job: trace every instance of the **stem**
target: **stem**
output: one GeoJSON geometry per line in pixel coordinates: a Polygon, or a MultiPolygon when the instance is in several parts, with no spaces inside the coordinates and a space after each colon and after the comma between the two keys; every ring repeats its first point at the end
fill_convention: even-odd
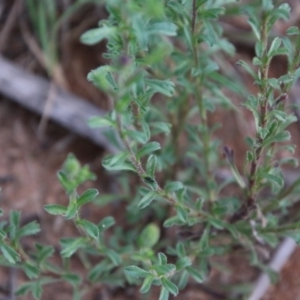
{"type": "Polygon", "coordinates": [[[176,176],[180,167],[180,165],[182,158],[182,147],[181,147],[179,139],[181,134],[184,129],[184,125],[186,124],[186,119],[188,115],[189,109],[189,99],[187,95],[182,90],[182,96],[178,99],[180,103],[177,110],[175,114],[170,114],[169,118],[171,125],[172,123],[171,132],[171,145],[173,145],[174,152],[175,158],[175,164],[168,171],[167,179],[174,180],[176,180],[176,176]]]}
{"type": "MultiPolygon", "coordinates": [[[[212,188],[210,183],[215,182],[211,172],[211,168],[209,160],[210,148],[210,140],[211,138],[208,130],[208,122],[207,117],[206,110],[204,106],[201,87],[202,85],[202,78],[198,79],[190,76],[190,81],[194,83],[195,88],[196,86],[195,93],[195,99],[198,106],[199,113],[200,119],[202,124],[205,129],[202,136],[203,146],[204,173],[204,176],[207,176],[208,182],[207,189],[209,202],[213,202],[215,198],[214,192],[212,188]],[[200,87],[198,91],[197,87],[200,87]]],[[[196,0],[193,0],[192,7],[192,25],[191,31],[193,43],[193,49],[192,49],[195,68],[199,68],[199,64],[197,46],[198,46],[197,42],[196,21],[197,17],[197,13],[196,0]]]]}
{"type": "MultiPolygon", "coordinates": [[[[270,61],[267,56],[268,39],[267,34],[267,19],[263,14],[262,18],[262,22],[260,34],[262,43],[263,43],[263,47],[262,62],[266,61],[260,66],[261,80],[260,91],[262,98],[260,108],[260,115],[259,126],[264,129],[266,125],[266,117],[268,110],[268,101],[267,82],[269,69],[270,61]]],[[[257,180],[256,172],[260,162],[261,156],[263,152],[263,148],[261,145],[263,141],[258,132],[257,131],[256,138],[256,143],[259,145],[256,149],[254,159],[251,165],[250,173],[249,178],[249,193],[247,203],[248,208],[251,208],[255,203],[257,180]]]]}
{"type": "Polygon", "coordinates": [[[196,31],[196,25],[197,13],[196,0],[193,0],[192,7],[192,26],[191,30],[193,43],[193,50],[192,48],[194,60],[196,68],[200,67],[199,66],[198,58],[197,47],[197,39],[195,31],[196,31]]]}
{"type": "MultiPolygon", "coordinates": [[[[266,127],[267,116],[268,110],[268,84],[267,84],[270,61],[267,55],[268,45],[267,18],[263,12],[262,19],[262,23],[260,29],[260,39],[262,43],[263,47],[263,52],[261,58],[262,63],[259,71],[261,75],[260,92],[261,97],[260,102],[260,115],[259,122],[258,126],[262,129],[266,127]]],[[[262,147],[263,140],[257,130],[256,137],[256,141],[257,147],[254,154],[254,159],[251,164],[249,177],[249,181],[248,194],[246,202],[240,210],[235,214],[231,217],[230,222],[233,223],[248,216],[249,213],[254,209],[256,205],[257,181],[257,171],[260,164],[261,157],[263,152],[263,145],[262,147]]]]}
{"type": "Polygon", "coordinates": [[[193,0],[192,7],[192,33],[194,36],[196,21],[197,14],[196,16],[197,11],[196,2],[198,1],[194,0],[193,0]]]}
{"type": "MultiPolygon", "coordinates": [[[[124,144],[130,155],[130,160],[135,168],[137,173],[144,182],[144,178],[148,176],[143,167],[141,163],[136,157],[130,145],[130,143],[126,137],[123,130],[123,127],[120,115],[117,112],[116,120],[117,118],[117,130],[121,139],[124,143],[124,144]]],[[[162,197],[172,206],[175,207],[178,203],[177,199],[175,198],[170,194],[166,192],[157,184],[156,190],[160,195],[162,197]]],[[[204,217],[207,215],[203,212],[200,212],[196,210],[188,205],[183,203],[180,204],[189,211],[189,215],[192,217],[204,217]]]]}
{"type": "MultiPolygon", "coordinates": [[[[263,50],[260,59],[262,63],[261,64],[259,70],[260,76],[261,74],[261,79],[259,87],[260,91],[260,117],[258,123],[258,127],[263,129],[266,127],[267,119],[269,94],[268,93],[268,82],[267,84],[270,63],[270,59],[267,52],[268,50],[268,40],[267,15],[262,11],[262,20],[260,28],[260,41],[261,41],[263,50]]],[[[261,159],[264,149],[262,145],[264,140],[262,139],[258,130],[257,131],[256,136],[256,140],[255,144],[258,145],[254,150],[254,159],[251,164],[249,176],[249,180],[248,193],[247,197],[246,202],[239,211],[230,218],[230,222],[234,223],[242,219],[247,217],[252,210],[256,207],[256,198],[257,188],[259,183],[257,180],[257,171],[260,164],[261,159]]]]}
{"type": "MultiPolygon", "coordinates": [[[[266,127],[268,108],[268,87],[267,82],[270,63],[270,59],[267,54],[267,33],[267,19],[265,15],[262,16],[261,36],[261,40],[263,44],[262,62],[265,61],[260,67],[261,79],[260,91],[262,96],[260,111],[260,118],[259,125],[262,129],[266,127]]],[[[250,171],[249,180],[249,193],[247,201],[248,209],[255,204],[256,191],[257,187],[257,178],[256,174],[263,151],[263,147],[259,145],[255,152],[255,160],[252,162],[250,171]]],[[[294,57],[290,66],[289,67],[289,71],[293,74],[300,62],[300,38],[298,37],[296,45],[296,51],[294,57]]],[[[282,91],[284,96],[288,92],[291,87],[292,83],[288,83],[288,84],[284,86],[282,91]]],[[[256,138],[256,143],[260,145],[263,143],[263,139],[259,136],[258,132],[256,138]]]]}
{"type": "Polygon", "coordinates": [[[117,118],[116,116],[117,122],[117,129],[121,139],[123,142],[126,148],[130,154],[130,159],[136,170],[139,176],[139,177],[143,178],[147,175],[140,162],[136,157],[131,147],[129,142],[126,137],[123,131],[123,128],[121,118],[119,114],[117,112],[117,118]]]}

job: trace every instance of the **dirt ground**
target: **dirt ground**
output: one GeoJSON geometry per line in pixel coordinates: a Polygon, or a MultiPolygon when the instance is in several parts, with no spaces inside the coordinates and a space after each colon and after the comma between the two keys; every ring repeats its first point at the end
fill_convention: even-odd
{"type": "MultiPolygon", "coordinates": [[[[106,192],[110,190],[110,177],[102,170],[101,163],[105,151],[86,140],[81,138],[51,122],[47,125],[47,129],[42,138],[38,134],[40,117],[31,113],[4,97],[0,97],[0,183],[1,189],[0,206],[4,211],[3,219],[7,219],[9,210],[22,210],[22,222],[26,223],[32,220],[38,220],[41,225],[43,234],[36,235],[35,241],[43,243],[50,243],[58,246],[58,235],[71,236],[75,234],[74,226],[65,222],[62,218],[52,216],[46,213],[43,208],[44,204],[55,203],[66,204],[68,200],[57,180],[56,173],[61,167],[68,153],[72,152],[83,164],[88,163],[99,178],[95,182],[89,183],[84,187],[94,187],[101,191],[106,192]]],[[[73,32],[72,39],[69,34],[66,44],[68,57],[60,64],[64,75],[62,81],[71,92],[75,93],[102,108],[107,108],[107,103],[104,96],[93,88],[85,79],[86,72],[104,62],[101,56],[104,45],[88,48],[79,44],[78,39],[80,33],[104,16],[103,10],[92,10],[87,6],[80,14],[75,16],[73,21],[84,19],[84,16],[89,15],[89,22],[77,27],[78,30],[73,32]]],[[[254,281],[258,274],[257,270],[247,268],[242,262],[241,258],[237,256],[224,259],[223,263],[229,264],[233,269],[232,274],[222,276],[218,273],[211,274],[212,284],[199,285],[191,282],[188,286],[176,299],[195,300],[211,300],[226,299],[222,289],[212,282],[220,282],[225,285],[230,284],[242,285],[245,281],[254,281]]],[[[263,300],[295,300],[300,299],[300,248],[298,248],[288,262],[281,273],[279,282],[268,291],[263,300]]],[[[32,72],[46,76],[46,72],[39,63],[34,53],[28,50],[28,46],[24,40],[18,24],[10,28],[10,35],[5,36],[6,46],[0,45],[0,50],[2,54],[32,72]]],[[[87,294],[85,299],[122,300],[129,299],[133,300],[144,299],[133,287],[113,290],[101,287],[87,294]]],[[[22,278],[17,270],[5,268],[0,268],[0,299],[32,299],[27,297],[13,298],[12,293],[22,278]]],[[[71,289],[68,285],[56,284],[45,289],[42,300],[59,299],[54,297],[54,292],[62,300],[71,300],[71,289]]],[[[122,213],[116,211],[116,206],[107,206],[98,210],[89,206],[83,213],[90,219],[100,219],[107,215],[112,215],[118,220],[122,220],[122,213]]],[[[238,51],[236,56],[227,62],[235,73],[234,62],[241,58],[247,60],[253,52],[253,44],[246,44],[235,35],[234,42],[238,51]]],[[[219,121],[228,124],[229,132],[237,129],[237,134],[247,126],[251,127],[251,123],[245,125],[242,120],[234,118],[230,115],[220,115],[215,116],[219,121]]],[[[0,8],[5,12],[0,15],[0,31],[4,28],[13,9],[13,1],[4,1],[0,8]]],[[[230,40],[230,33],[245,26],[243,20],[224,20],[226,32],[230,40]]],[[[238,149],[237,153],[245,153],[245,146],[237,142],[236,135],[230,134],[224,137],[224,142],[238,149]]],[[[298,24],[300,5],[294,5],[290,25],[298,24]]],[[[273,74],[280,74],[284,68],[284,62],[280,61],[272,69],[273,74]]],[[[294,141],[299,145],[299,130],[297,126],[293,130],[294,141]]],[[[279,24],[276,28],[277,33],[283,32],[287,25],[279,24]]],[[[249,90],[253,89],[251,81],[244,76],[249,90]]],[[[299,158],[299,146],[296,154],[299,158]]],[[[241,99],[233,99],[238,103],[241,99]]],[[[157,299],[157,295],[153,295],[153,299],[157,299]]],[[[237,160],[243,159],[242,155],[237,160]]],[[[239,74],[242,78],[245,74],[239,74]]]]}

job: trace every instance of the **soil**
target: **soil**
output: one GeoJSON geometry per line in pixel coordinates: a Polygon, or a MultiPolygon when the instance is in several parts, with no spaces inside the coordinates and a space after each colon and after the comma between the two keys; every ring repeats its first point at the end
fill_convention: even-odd
{"type": "Polygon", "coordinates": [[[298,247],[284,267],[279,275],[279,279],[277,283],[270,288],[268,292],[262,300],[280,300],[284,299],[299,300],[300,298],[300,247],[298,247]]]}
{"type": "MultiPolygon", "coordinates": [[[[4,212],[3,220],[7,220],[9,210],[23,211],[21,220],[24,224],[35,219],[40,223],[43,233],[35,236],[34,242],[51,244],[58,248],[58,236],[74,236],[76,231],[72,223],[66,223],[62,218],[52,216],[44,212],[43,205],[52,203],[67,204],[68,200],[56,177],[56,173],[61,167],[69,152],[74,153],[81,163],[88,164],[97,176],[97,180],[86,184],[83,188],[93,187],[102,192],[112,191],[110,175],[104,172],[100,162],[106,151],[86,140],[76,136],[50,121],[42,138],[38,133],[40,117],[32,114],[3,96],[0,100],[0,184],[1,188],[0,205],[4,212]]],[[[108,107],[106,98],[88,83],[85,79],[87,71],[105,62],[101,55],[105,44],[94,47],[86,47],[78,43],[78,38],[82,32],[96,24],[99,18],[105,16],[103,9],[95,9],[88,6],[71,18],[75,28],[70,34],[65,34],[64,59],[60,63],[63,76],[62,84],[71,91],[104,109],[108,107]],[[82,19],[90,19],[84,24],[79,24],[82,19]]],[[[224,288],[216,285],[216,281],[225,285],[234,285],[241,288],[244,282],[253,281],[259,274],[258,270],[249,268],[243,261],[243,254],[238,252],[236,256],[225,257],[214,263],[224,268],[230,266],[231,272],[224,273],[215,271],[210,274],[211,283],[202,285],[191,282],[188,286],[176,299],[195,300],[211,300],[226,299],[224,288]]],[[[300,299],[300,248],[298,248],[283,269],[278,283],[270,288],[263,300],[275,300],[279,299],[294,300],[300,299]]],[[[1,49],[3,55],[26,67],[30,71],[45,76],[47,75],[35,55],[29,51],[17,24],[10,29],[10,35],[6,37],[7,45],[1,49]]],[[[243,140],[242,133],[251,132],[253,122],[245,111],[246,119],[233,115],[225,115],[220,111],[210,120],[225,123],[228,134],[222,135],[222,142],[235,148],[239,168],[245,152],[245,144],[238,141],[243,140]]],[[[123,289],[112,289],[100,287],[86,294],[85,299],[122,300],[148,299],[153,300],[158,298],[158,290],[150,298],[142,297],[134,286],[123,289]]],[[[13,293],[18,283],[22,282],[22,275],[20,271],[10,268],[0,268],[0,299],[33,299],[29,297],[14,298],[13,293]]],[[[98,220],[108,215],[113,215],[119,223],[123,221],[122,209],[116,209],[116,205],[108,205],[99,209],[90,206],[82,213],[90,220],[98,220]]],[[[72,288],[65,284],[57,283],[45,288],[42,300],[58,299],[55,295],[59,295],[59,299],[66,300],[71,299],[72,288]]],[[[240,58],[248,61],[253,52],[253,45],[243,44],[243,41],[235,40],[237,55],[226,60],[232,71],[237,72],[233,63],[240,58]]],[[[11,1],[4,1],[1,8],[4,12],[0,17],[0,30],[5,26],[13,6],[11,1]]],[[[281,60],[274,63],[271,71],[275,76],[283,72],[285,62],[281,60]],[[282,69],[278,68],[278,63],[282,69]]],[[[239,19],[228,22],[236,28],[248,28],[244,20],[239,19]]],[[[253,89],[252,81],[239,70],[240,76],[250,90],[253,89]]],[[[290,23],[296,24],[300,6],[295,6],[290,23]]],[[[292,129],[294,140],[299,145],[299,130],[297,126],[292,129]]],[[[24,247],[31,248],[33,240],[29,239],[25,241],[24,247]]],[[[237,105],[242,100],[230,95],[237,105]]],[[[80,272],[81,266],[75,262],[74,268],[80,272]]],[[[277,31],[282,32],[286,25],[278,26],[277,31]]],[[[298,146],[297,157],[300,154],[298,146]]]]}

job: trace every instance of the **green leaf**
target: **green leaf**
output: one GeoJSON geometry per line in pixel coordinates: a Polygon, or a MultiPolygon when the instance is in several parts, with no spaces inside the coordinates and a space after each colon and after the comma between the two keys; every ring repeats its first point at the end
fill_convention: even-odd
{"type": "Polygon", "coordinates": [[[40,281],[36,281],[33,286],[32,290],[32,294],[35,299],[38,300],[41,298],[42,294],[42,287],[40,281]]]}
{"type": "Polygon", "coordinates": [[[290,16],[290,12],[291,8],[290,8],[289,4],[285,3],[282,3],[278,8],[273,10],[271,15],[276,20],[282,18],[280,19],[288,20],[290,16]]]}
{"type": "Polygon", "coordinates": [[[157,157],[154,155],[150,155],[147,161],[146,167],[146,171],[148,175],[154,178],[155,176],[155,172],[157,164],[157,157]]]}
{"type": "Polygon", "coordinates": [[[248,162],[252,162],[254,158],[253,153],[249,151],[247,151],[246,156],[246,158],[248,162]]]}
{"type": "Polygon", "coordinates": [[[268,56],[270,57],[274,56],[274,54],[278,49],[281,45],[282,41],[279,37],[276,37],[272,42],[268,52],[268,56]]]}
{"type": "Polygon", "coordinates": [[[250,25],[255,35],[257,40],[260,40],[260,29],[259,29],[260,27],[258,21],[252,17],[251,16],[248,20],[248,22],[250,25]]]}
{"type": "Polygon", "coordinates": [[[185,246],[183,242],[179,242],[176,246],[176,250],[179,257],[183,257],[186,256],[186,251],[185,246]]]}
{"type": "Polygon", "coordinates": [[[26,275],[29,279],[37,278],[39,276],[40,272],[38,268],[28,263],[24,263],[22,266],[22,268],[26,275]]]}
{"type": "MultiPolygon", "coordinates": [[[[225,10],[223,7],[217,7],[213,8],[208,8],[201,10],[201,16],[206,19],[217,19],[220,15],[224,14],[225,10]]],[[[197,5],[199,8],[203,1],[205,3],[206,2],[208,2],[203,0],[199,2],[197,2],[197,5]]]]}
{"type": "Polygon", "coordinates": [[[108,77],[109,72],[112,72],[113,70],[111,66],[105,65],[107,66],[102,66],[89,72],[87,76],[88,81],[91,81],[95,86],[101,90],[108,91],[114,91],[114,87],[108,77]]]}
{"type": "Polygon", "coordinates": [[[173,0],[169,1],[168,0],[167,6],[171,8],[178,16],[180,15],[184,16],[185,19],[190,19],[190,15],[185,6],[178,2],[173,0]]]}
{"type": "Polygon", "coordinates": [[[55,204],[47,204],[49,205],[45,205],[44,208],[49,214],[56,215],[63,215],[63,216],[65,215],[67,211],[67,207],[61,205],[55,204]]]}
{"type": "Polygon", "coordinates": [[[284,184],[284,181],[282,177],[277,175],[271,174],[266,173],[265,175],[264,173],[264,177],[266,178],[278,187],[278,188],[282,188],[284,184]]]}
{"type": "Polygon", "coordinates": [[[296,166],[297,168],[299,164],[298,159],[297,159],[293,157],[287,157],[285,158],[284,158],[279,161],[279,165],[283,165],[286,164],[291,165],[291,166],[296,168],[296,166]]]}
{"type": "Polygon", "coordinates": [[[294,78],[295,77],[291,74],[287,74],[283,75],[278,78],[278,82],[280,82],[280,84],[288,84],[292,82],[293,82],[294,78]]]}
{"type": "Polygon", "coordinates": [[[264,46],[264,45],[261,41],[257,41],[259,42],[256,42],[255,47],[255,52],[257,57],[260,58],[263,56],[264,46]]]}
{"type": "Polygon", "coordinates": [[[161,147],[159,143],[157,142],[151,142],[145,145],[138,151],[136,155],[137,159],[141,159],[140,158],[153,152],[161,149],[161,147]]]}
{"type": "Polygon", "coordinates": [[[106,230],[110,227],[114,225],[116,223],[114,218],[110,216],[105,217],[101,222],[99,222],[98,226],[99,232],[102,232],[106,230]]]}
{"type": "MultiPolygon", "coordinates": [[[[257,57],[254,57],[252,61],[252,64],[255,66],[261,66],[262,65],[262,61],[257,57]]],[[[258,81],[259,80],[255,81],[258,82],[258,81]]]]}
{"type": "Polygon", "coordinates": [[[164,227],[169,228],[167,227],[171,227],[175,225],[182,225],[185,223],[181,221],[178,216],[173,216],[175,217],[171,217],[164,221],[163,226],[164,227]]]}
{"type": "Polygon", "coordinates": [[[219,198],[219,200],[214,203],[212,211],[213,215],[217,216],[220,218],[221,218],[227,214],[232,214],[237,211],[240,207],[240,200],[233,197],[225,197],[223,198],[219,198]]]}
{"type": "Polygon", "coordinates": [[[110,27],[103,25],[103,26],[99,28],[91,29],[87,31],[81,35],[80,40],[83,44],[90,45],[94,45],[98,43],[104,39],[109,39],[110,37],[115,35],[117,31],[117,28],[115,27],[110,27]]]}
{"type": "Polygon", "coordinates": [[[131,139],[139,143],[143,144],[147,143],[148,139],[149,141],[149,136],[144,132],[139,131],[135,130],[127,130],[126,133],[131,139]]]}
{"type": "Polygon", "coordinates": [[[160,265],[164,265],[167,264],[167,257],[164,253],[160,252],[159,254],[158,252],[158,257],[159,263],[160,265]]]}
{"type": "Polygon", "coordinates": [[[127,151],[123,151],[113,155],[108,155],[105,157],[106,165],[113,166],[121,162],[122,162],[128,158],[129,154],[127,151]]]}
{"type": "Polygon", "coordinates": [[[154,279],[154,276],[152,275],[148,275],[150,276],[147,276],[144,280],[142,285],[139,291],[141,292],[139,293],[146,293],[150,290],[152,283],[154,279]]]}
{"type": "Polygon", "coordinates": [[[67,273],[69,274],[65,274],[61,276],[61,278],[68,282],[74,287],[78,286],[81,282],[82,281],[80,276],[76,274],[75,274],[67,273]]]}
{"type": "Polygon", "coordinates": [[[186,269],[190,276],[192,276],[193,279],[199,283],[201,283],[205,280],[205,276],[198,271],[194,268],[190,267],[187,267],[186,269]]]}
{"type": "Polygon", "coordinates": [[[106,248],[105,253],[110,259],[115,266],[119,266],[122,262],[122,258],[121,257],[117,252],[112,249],[107,249],[106,248]]]}
{"type": "Polygon", "coordinates": [[[176,297],[179,292],[178,287],[168,279],[164,277],[161,278],[162,285],[167,291],[168,289],[168,292],[174,295],[174,297],[175,295],[176,297]]]}
{"type": "Polygon", "coordinates": [[[265,139],[265,137],[269,134],[269,130],[266,128],[258,127],[258,132],[261,138],[261,139],[265,139]]]}
{"type": "Polygon", "coordinates": [[[154,223],[151,223],[146,226],[141,233],[138,238],[138,242],[140,247],[145,248],[150,248],[154,247],[157,243],[159,239],[160,235],[160,230],[158,226],[154,223]]]}
{"type": "Polygon", "coordinates": [[[155,134],[163,133],[167,135],[171,132],[171,130],[172,124],[164,122],[154,122],[150,123],[150,125],[153,129],[154,128],[153,132],[153,136],[155,134]]]}
{"type": "Polygon", "coordinates": [[[167,183],[164,189],[167,193],[179,191],[177,190],[184,188],[183,184],[182,183],[178,181],[173,181],[175,182],[171,182],[167,183]]]}
{"type": "Polygon", "coordinates": [[[71,200],[68,206],[65,216],[66,219],[70,219],[74,218],[76,214],[78,211],[77,203],[76,200],[71,200]]]}
{"type": "Polygon", "coordinates": [[[115,128],[116,126],[116,122],[112,120],[110,116],[106,115],[107,116],[99,116],[91,117],[88,121],[88,123],[89,127],[94,128],[108,127],[112,127],[115,128]]]}
{"type": "Polygon", "coordinates": [[[57,176],[59,181],[61,185],[66,191],[67,193],[71,193],[76,187],[74,185],[69,179],[65,171],[60,170],[60,171],[57,172],[57,176]]]}
{"type": "Polygon", "coordinates": [[[166,288],[162,287],[161,290],[159,297],[159,300],[168,300],[169,298],[169,292],[166,288]]]}
{"type": "Polygon", "coordinates": [[[263,0],[262,3],[262,8],[264,12],[268,12],[273,10],[274,6],[272,2],[274,1],[270,0],[263,0]]]}
{"type": "Polygon", "coordinates": [[[84,219],[77,221],[76,224],[80,225],[89,236],[95,239],[97,239],[99,236],[99,231],[98,227],[94,224],[86,220],[82,220],[84,219]]]}
{"type": "Polygon", "coordinates": [[[170,97],[173,95],[174,91],[174,84],[172,81],[168,80],[149,79],[145,79],[145,82],[148,87],[151,88],[154,93],[160,93],[168,97],[170,97]]]}
{"type": "Polygon", "coordinates": [[[207,226],[204,231],[200,239],[199,244],[199,250],[202,251],[203,251],[208,248],[209,244],[209,238],[210,226],[207,226]]]}
{"type": "Polygon", "coordinates": [[[94,200],[97,195],[99,194],[98,190],[94,189],[87,189],[77,200],[77,204],[78,208],[85,204],[90,202],[94,200]]]}
{"type": "Polygon", "coordinates": [[[138,205],[139,208],[142,209],[146,207],[151,204],[151,203],[158,195],[157,196],[157,192],[154,191],[150,191],[150,192],[143,196],[143,197],[140,201],[138,205]]]}
{"type": "Polygon", "coordinates": [[[150,275],[152,275],[151,273],[143,269],[136,266],[128,266],[127,268],[126,266],[124,270],[127,276],[135,278],[145,278],[150,275]]]}
{"type": "MultiPolygon", "coordinates": [[[[185,200],[186,190],[185,186],[184,188],[182,188],[176,191],[176,195],[177,199],[180,204],[183,204],[185,200]]],[[[188,208],[186,208],[184,209],[188,212],[189,211],[188,208]]]]}
{"type": "Polygon", "coordinates": [[[1,244],[3,245],[0,245],[1,250],[4,256],[7,260],[9,263],[16,264],[20,259],[20,257],[18,253],[11,247],[5,244],[1,244]]]}
{"type": "Polygon", "coordinates": [[[289,50],[284,47],[282,47],[278,48],[278,49],[271,52],[270,55],[271,57],[281,55],[289,55],[289,50]]]}
{"type": "Polygon", "coordinates": [[[31,222],[22,227],[17,233],[18,238],[25,237],[23,236],[33,235],[39,232],[40,232],[40,226],[36,221],[32,221],[34,222],[31,222]]]}
{"type": "Polygon", "coordinates": [[[163,265],[153,265],[153,267],[152,267],[158,274],[160,276],[164,275],[169,276],[175,273],[176,269],[176,266],[173,264],[167,264],[163,265]]]}
{"type": "Polygon", "coordinates": [[[153,34],[161,34],[169,36],[175,36],[177,35],[176,30],[177,32],[177,27],[174,23],[168,22],[158,22],[156,23],[152,23],[148,25],[147,29],[148,33],[153,34]]]}
{"type": "Polygon", "coordinates": [[[285,112],[278,110],[273,110],[271,113],[271,115],[273,115],[280,121],[285,122],[287,118],[287,114],[285,112]]]}
{"type": "Polygon", "coordinates": [[[46,246],[38,244],[35,245],[38,251],[37,260],[39,264],[43,263],[47,258],[52,256],[54,252],[54,250],[53,246],[46,246]]]}
{"type": "Polygon", "coordinates": [[[189,257],[183,257],[179,259],[176,263],[176,270],[181,270],[192,265],[192,263],[189,257]]]}
{"type": "Polygon", "coordinates": [[[102,161],[102,165],[106,170],[111,171],[131,171],[136,172],[135,168],[134,167],[131,163],[126,161],[127,157],[128,157],[128,153],[124,152],[122,152],[116,155],[109,155],[102,161]]]}
{"type": "Polygon", "coordinates": [[[71,257],[80,247],[84,247],[86,244],[86,239],[82,237],[80,238],[79,238],[68,240],[62,239],[60,242],[64,244],[64,248],[60,253],[62,257],[71,257]]]}
{"type": "Polygon", "coordinates": [[[99,279],[104,273],[109,272],[110,272],[111,269],[115,268],[115,264],[114,266],[112,263],[105,259],[106,260],[100,261],[102,262],[96,265],[96,266],[92,268],[88,274],[88,280],[95,282],[99,280],[99,279]]]}
{"type": "MultiPolygon", "coordinates": [[[[144,182],[148,185],[154,190],[156,190],[157,186],[157,184],[154,178],[153,178],[149,176],[143,176],[142,178],[144,182]]],[[[159,198],[161,198],[160,196],[159,198]]]]}
{"type": "Polygon", "coordinates": [[[27,294],[32,291],[34,283],[35,282],[29,282],[31,283],[27,283],[20,285],[15,293],[18,296],[22,296],[27,294]]]}
{"type": "Polygon", "coordinates": [[[63,165],[63,172],[64,172],[66,176],[70,176],[72,177],[79,173],[81,167],[80,163],[73,153],[69,153],[63,165]]]}
{"type": "Polygon", "coordinates": [[[257,75],[256,74],[248,64],[244,61],[242,60],[240,60],[236,62],[236,65],[239,66],[243,67],[247,72],[247,73],[251,75],[252,78],[257,79],[257,75]]]}
{"type": "Polygon", "coordinates": [[[13,210],[11,211],[10,211],[9,215],[9,219],[10,225],[15,227],[17,230],[19,227],[20,221],[20,217],[21,213],[19,211],[15,211],[13,210]]]}
{"type": "Polygon", "coordinates": [[[296,26],[291,26],[293,27],[289,27],[286,32],[287,35],[299,35],[300,33],[299,28],[296,26]]]}
{"type": "Polygon", "coordinates": [[[178,287],[180,291],[181,290],[185,288],[187,286],[189,277],[188,272],[184,271],[183,271],[180,277],[180,279],[178,283],[178,287]]]}
{"type": "Polygon", "coordinates": [[[208,219],[209,223],[217,229],[218,229],[222,230],[224,227],[224,222],[217,218],[213,217],[209,217],[208,219]]]}
{"type": "Polygon", "coordinates": [[[289,132],[287,131],[281,131],[283,132],[278,132],[278,133],[268,138],[263,142],[263,146],[266,146],[272,143],[278,142],[282,142],[287,141],[291,139],[291,136],[289,132]]]}
{"type": "Polygon", "coordinates": [[[274,248],[275,247],[278,245],[279,241],[276,235],[277,234],[271,233],[260,233],[260,235],[266,243],[267,243],[272,247],[274,248]]]}
{"type": "Polygon", "coordinates": [[[8,236],[7,235],[5,231],[0,229],[0,240],[3,239],[4,239],[8,236]]]}
{"type": "Polygon", "coordinates": [[[145,121],[147,120],[141,120],[140,123],[142,127],[143,132],[145,136],[145,141],[142,143],[144,144],[148,142],[151,136],[150,128],[147,122],[145,121]]]}
{"type": "Polygon", "coordinates": [[[182,222],[187,222],[188,214],[187,210],[181,206],[177,206],[176,209],[177,215],[182,222]]]}

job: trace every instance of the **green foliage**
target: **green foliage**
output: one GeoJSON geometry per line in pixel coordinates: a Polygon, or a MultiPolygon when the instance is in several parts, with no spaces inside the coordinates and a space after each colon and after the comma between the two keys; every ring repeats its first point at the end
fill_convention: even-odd
{"type": "MultiPolygon", "coordinates": [[[[288,91],[300,75],[300,30],[294,26],[287,30],[287,37],[268,39],[275,21],[288,19],[290,9],[286,3],[277,7],[272,1],[262,1],[262,5],[234,6],[240,15],[245,12],[256,39],[255,54],[252,65],[241,60],[237,62],[253,79],[259,91],[254,95],[245,95],[243,84],[222,74],[216,58],[234,54],[234,47],[223,37],[219,17],[226,13],[229,1],[208,1],[112,0],[104,2],[109,17],[82,35],[81,41],[91,46],[105,39],[108,51],[104,54],[109,63],[89,72],[88,79],[112,99],[113,108],[106,116],[94,116],[89,122],[91,128],[107,127],[112,131],[111,142],[115,144],[117,135],[120,152],[108,155],[102,162],[104,168],[117,174],[115,179],[120,189],[117,196],[110,195],[108,199],[122,198],[128,207],[123,213],[128,222],[124,228],[110,215],[95,223],[81,217],[81,208],[108,195],[99,195],[97,190],[89,189],[79,194],[78,189],[81,184],[96,177],[87,166],[83,166],[71,153],[58,173],[58,180],[69,198],[68,204],[49,204],[44,207],[48,213],[62,217],[68,222],[72,221],[78,230],[78,237],[60,237],[60,253],[63,262],[62,266],[53,265],[49,260],[54,253],[54,247],[36,244],[29,256],[25,252],[19,239],[38,233],[40,229],[36,221],[21,226],[21,214],[13,210],[9,215],[9,222],[0,228],[1,263],[21,269],[30,280],[18,289],[17,295],[32,293],[35,299],[41,299],[43,285],[59,280],[68,282],[74,289],[74,299],[80,299],[85,288],[98,283],[124,287],[125,283],[140,285],[140,293],[151,293],[152,286],[160,286],[159,299],[166,300],[179,294],[192,279],[201,284],[207,280],[211,257],[231,253],[236,248],[243,248],[250,264],[266,270],[257,250],[261,247],[275,247],[282,236],[293,236],[298,243],[300,222],[286,217],[287,208],[292,208],[299,192],[300,180],[296,180],[290,187],[285,185],[281,167],[286,163],[296,164],[296,159],[290,156],[278,161],[277,156],[282,150],[294,151],[290,143],[289,125],[296,120],[285,108],[288,91]],[[236,165],[234,149],[224,146],[224,159],[233,177],[217,182],[215,174],[223,164],[219,155],[220,141],[215,139],[214,132],[217,126],[209,127],[209,117],[218,107],[240,111],[224,94],[224,86],[243,97],[243,106],[250,111],[255,122],[255,133],[250,137],[244,137],[248,146],[242,173],[236,165]],[[270,78],[268,71],[273,57],[286,54],[288,61],[288,73],[278,78],[270,78]],[[86,270],[85,275],[73,273],[69,268],[69,260],[75,255],[79,257],[86,270]],[[174,229],[179,232],[192,231],[191,237],[180,239],[174,234],[174,229]],[[236,185],[237,195],[229,196],[225,193],[230,184],[236,185]],[[134,176],[140,179],[137,186],[134,176]],[[185,136],[185,145],[180,139],[185,136]]],[[[228,293],[230,300],[235,296],[228,293]]]]}
{"type": "MultiPolygon", "coordinates": [[[[60,1],[50,0],[45,0],[41,1],[37,0],[26,0],[25,2],[31,24],[32,24],[38,43],[35,47],[37,46],[41,49],[36,49],[33,51],[41,50],[40,62],[48,73],[49,76],[56,77],[55,70],[59,64],[59,36],[60,30],[64,22],[75,12],[81,8],[84,4],[91,3],[99,4],[103,2],[102,0],[77,0],[67,6],[61,15],[59,12],[60,8],[60,1]]],[[[86,42],[91,39],[89,36],[86,42]]]]}

